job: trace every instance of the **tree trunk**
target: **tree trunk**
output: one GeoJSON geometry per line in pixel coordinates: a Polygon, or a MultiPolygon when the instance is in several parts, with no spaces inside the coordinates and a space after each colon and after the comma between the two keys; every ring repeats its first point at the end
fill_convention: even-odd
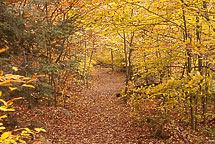
{"type": "Polygon", "coordinates": [[[134,50],[130,49],[129,50],[128,63],[129,64],[128,69],[128,79],[131,80],[132,76],[132,66],[131,61],[132,51],[134,50]]]}
{"type": "MultiPolygon", "coordinates": [[[[196,16],[196,33],[197,43],[197,47],[200,51],[201,46],[200,48],[201,43],[200,32],[199,17],[200,16],[196,16]]],[[[199,71],[201,75],[203,75],[202,66],[202,55],[200,54],[198,54],[198,71],[199,71]]],[[[195,110],[196,108],[195,112],[195,115],[197,115],[198,109],[198,98],[196,95],[195,110]]],[[[197,128],[197,119],[195,116],[195,131],[197,128]]],[[[202,87],[201,86],[202,80],[199,85],[199,90],[202,91],[202,87]]],[[[204,96],[202,96],[202,99],[204,99],[204,96]]]]}
{"type": "Polygon", "coordinates": [[[114,71],[114,59],[113,50],[111,48],[111,61],[112,71],[114,71]]]}
{"type": "Polygon", "coordinates": [[[87,43],[85,39],[85,56],[84,67],[83,76],[84,80],[84,84],[86,84],[86,72],[87,58],[87,51],[88,53],[87,47],[87,43]]]}
{"type": "MultiPolygon", "coordinates": [[[[193,102],[193,98],[194,100],[193,94],[189,94],[190,96],[190,111],[191,121],[191,125],[192,129],[195,129],[194,118],[194,113],[193,102]]],[[[187,60],[187,73],[188,77],[190,77],[191,69],[192,69],[191,66],[192,66],[191,59],[191,54],[189,48],[188,50],[188,46],[186,43],[186,49],[188,57],[187,60]]],[[[184,41],[187,41],[188,37],[187,25],[185,13],[184,6],[183,4],[182,9],[183,14],[184,30],[184,41]]]]}
{"type": "MultiPolygon", "coordinates": [[[[205,96],[202,97],[202,112],[204,120],[204,124],[206,121],[206,116],[207,110],[208,96],[208,87],[206,83],[205,90],[205,96]]],[[[203,9],[204,9],[206,13],[205,13],[207,21],[209,21],[207,10],[207,2],[205,1],[203,1],[203,9]]],[[[208,75],[207,68],[208,65],[207,58],[206,56],[206,62],[205,67],[206,65],[205,72],[205,77],[209,76],[208,75]]],[[[209,28],[210,30],[210,25],[209,28]]]]}
{"type": "Polygon", "coordinates": [[[89,63],[87,71],[87,72],[89,75],[91,63],[94,52],[94,49],[91,53],[89,63]]]}
{"type": "Polygon", "coordinates": [[[129,74],[128,60],[127,51],[126,39],[126,35],[125,32],[123,32],[124,46],[125,61],[126,65],[126,77],[125,90],[125,94],[127,94],[128,88],[129,74]]]}
{"type": "Polygon", "coordinates": [[[131,58],[133,50],[132,48],[131,50],[132,44],[133,46],[134,33],[133,31],[131,35],[130,46],[128,60],[129,67],[128,70],[128,79],[131,80],[132,70],[131,58]]]}

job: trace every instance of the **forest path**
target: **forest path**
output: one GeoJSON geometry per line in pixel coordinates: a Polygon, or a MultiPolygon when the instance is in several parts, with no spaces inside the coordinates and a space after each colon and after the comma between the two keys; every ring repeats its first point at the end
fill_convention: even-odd
{"type": "Polygon", "coordinates": [[[79,97],[77,108],[75,112],[76,117],[71,120],[72,129],[70,137],[70,142],[75,143],[102,143],[100,144],[109,143],[138,143],[138,139],[140,132],[140,127],[136,123],[136,122],[129,117],[130,113],[129,107],[125,104],[124,104],[122,100],[116,97],[116,93],[118,93],[123,89],[124,85],[124,75],[120,73],[113,73],[110,69],[104,68],[101,69],[97,68],[94,72],[89,81],[90,83],[90,88],[84,89],[79,97]]]}
{"type": "MultiPolygon", "coordinates": [[[[164,141],[158,137],[153,137],[153,129],[149,129],[149,125],[142,123],[134,118],[130,117],[131,111],[131,107],[125,104],[122,99],[116,97],[116,93],[119,93],[124,87],[124,74],[112,72],[111,69],[103,68],[102,69],[96,68],[89,80],[89,88],[83,86],[83,89],[73,87],[73,93],[78,97],[76,103],[71,96],[70,102],[68,101],[66,107],[58,107],[42,105],[39,105],[29,109],[27,104],[17,105],[16,107],[16,111],[13,115],[12,122],[21,128],[26,127],[31,129],[36,128],[44,128],[47,132],[36,135],[33,137],[37,140],[34,144],[103,144],[134,144],[165,143],[172,143],[164,141]],[[75,92],[78,92],[77,96],[75,92]]],[[[182,138],[182,143],[192,143],[192,135],[189,142],[187,142],[189,132],[186,128],[174,126],[173,130],[178,129],[175,133],[176,141],[180,143],[178,138],[182,138]]],[[[171,131],[166,131],[168,135],[171,131]]]]}
{"type": "MultiPolygon", "coordinates": [[[[135,119],[130,117],[131,111],[130,107],[124,103],[122,99],[116,97],[116,93],[119,93],[124,87],[124,75],[121,73],[112,72],[111,69],[105,68],[96,68],[93,73],[89,80],[89,86],[88,88],[84,86],[82,90],[78,90],[78,95],[75,104],[72,98],[70,103],[68,100],[66,108],[60,107],[49,107],[41,105],[28,110],[27,105],[22,107],[17,107],[16,117],[18,118],[18,123],[22,124],[21,127],[36,127],[36,128],[40,127],[45,128],[47,132],[40,135],[35,135],[36,139],[38,139],[44,143],[40,144],[111,144],[127,144],[146,143],[146,140],[144,136],[143,130],[140,125],[135,119]]],[[[75,87],[74,90],[77,90],[75,87]]]]}

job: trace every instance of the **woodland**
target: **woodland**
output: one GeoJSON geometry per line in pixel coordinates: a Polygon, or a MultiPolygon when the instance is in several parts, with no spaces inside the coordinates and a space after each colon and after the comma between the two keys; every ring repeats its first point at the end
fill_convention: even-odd
{"type": "Polygon", "coordinates": [[[102,143],[167,144],[215,143],[215,14],[215,0],[0,0],[0,144],[39,144],[102,143]]]}

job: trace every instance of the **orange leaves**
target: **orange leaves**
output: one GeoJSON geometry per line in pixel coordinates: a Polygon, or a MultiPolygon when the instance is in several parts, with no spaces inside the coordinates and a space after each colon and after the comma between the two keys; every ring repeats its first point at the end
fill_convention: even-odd
{"type": "Polygon", "coordinates": [[[33,13],[25,13],[24,16],[26,18],[28,18],[33,16],[33,13]]]}
{"type": "Polygon", "coordinates": [[[22,1],[20,0],[7,0],[8,3],[16,3],[22,1]]]}
{"type": "Polygon", "coordinates": [[[4,52],[9,49],[7,48],[2,48],[1,50],[0,48],[0,53],[4,52]]]}
{"type": "Polygon", "coordinates": [[[0,71],[0,76],[1,76],[5,73],[3,71],[0,71]]]}
{"type": "Polygon", "coordinates": [[[57,86],[56,87],[56,92],[60,92],[61,87],[59,85],[57,86]]]}

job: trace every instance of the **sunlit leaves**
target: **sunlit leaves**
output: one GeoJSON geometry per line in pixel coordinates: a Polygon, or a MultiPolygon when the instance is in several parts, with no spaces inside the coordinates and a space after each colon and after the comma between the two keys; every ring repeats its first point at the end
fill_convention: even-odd
{"type": "Polygon", "coordinates": [[[18,89],[14,87],[9,87],[10,90],[12,91],[18,89]]]}
{"type": "Polygon", "coordinates": [[[17,67],[13,67],[11,68],[15,71],[18,71],[18,68],[17,67]]]}
{"type": "Polygon", "coordinates": [[[35,88],[35,87],[31,85],[23,84],[22,86],[26,87],[35,88]]]}
{"type": "Polygon", "coordinates": [[[16,111],[14,109],[10,109],[9,107],[9,109],[3,106],[1,106],[0,109],[0,111],[7,111],[5,112],[10,111],[16,111]]]}
{"type": "Polygon", "coordinates": [[[6,51],[7,50],[9,49],[7,48],[2,48],[4,49],[0,49],[0,53],[2,53],[6,51]]]}
{"type": "Polygon", "coordinates": [[[38,132],[46,132],[46,130],[42,128],[35,128],[35,131],[38,132]]]}
{"type": "MultiPolygon", "coordinates": [[[[23,140],[23,137],[29,136],[29,134],[35,134],[35,133],[31,131],[31,130],[27,128],[19,129],[15,129],[14,131],[20,131],[19,134],[13,134],[13,131],[9,131],[5,131],[6,127],[2,124],[4,123],[0,123],[0,131],[2,132],[0,140],[0,143],[6,143],[4,144],[11,143],[17,143],[18,141],[23,143],[27,143],[23,140]]],[[[27,80],[31,79],[32,78],[25,77],[18,75],[6,74],[1,76],[1,86],[4,86],[13,85],[14,82],[19,83],[24,83],[26,79],[27,80]]],[[[0,100],[1,104],[0,109],[0,111],[7,112],[12,112],[16,110],[12,107],[12,105],[15,100],[19,100],[23,98],[19,97],[16,97],[18,98],[14,98],[6,102],[5,100],[1,99],[0,100]]],[[[32,85],[26,84],[22,84],[23,88],[24,87],[36,88],[32,85]]],[[[3,121],[1,120],[8,117],[6,115],[2,115],[1,117],[0,115],[0,121],[3,121]]],[[[17,87],[10,87],[8,88],[12,91],[17,89],[17,87]]],[[[40,129],[35,132],[37,133],[41,131],[45,132],[45,130],[41,129],[40,129]]],[[[2,91],[0,91],[0,96],[2,96],[2,91]]],[[[35,78],[37,77],[36,75],[35,78]]]]}
{"type": "Polygon", "coordinates": [[[12,132],[4,132],[1,136],[1,141],[5,140],[6,139],[10,136],[11,136],[12,132]]]}

